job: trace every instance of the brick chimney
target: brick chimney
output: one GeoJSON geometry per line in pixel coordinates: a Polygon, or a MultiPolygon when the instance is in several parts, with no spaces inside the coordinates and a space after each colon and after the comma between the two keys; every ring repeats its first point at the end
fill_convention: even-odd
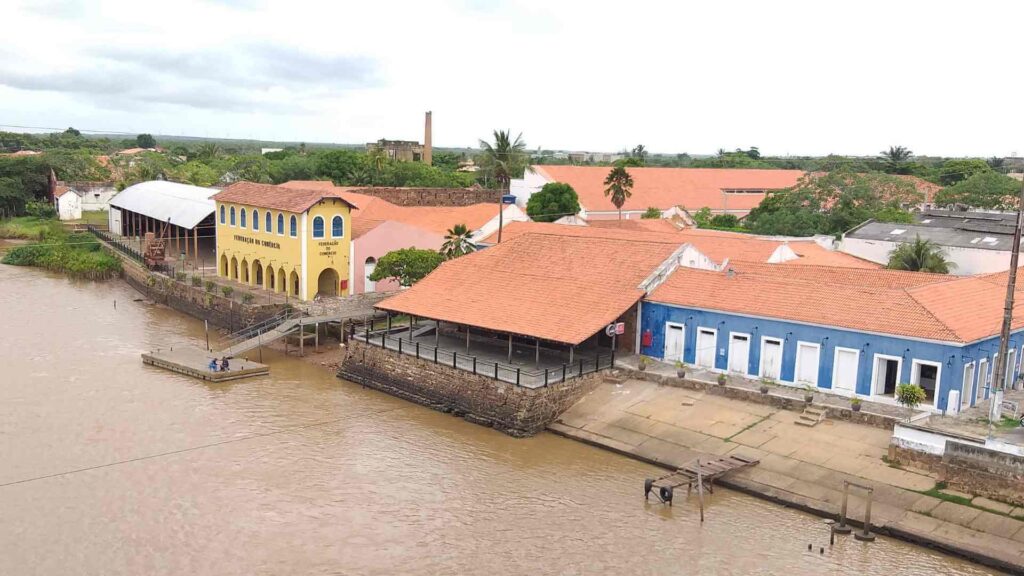
{"type": "Polygon", "coordinates": [[[425,129],[423,150],[422,161],[427,165],[432,165],[432,111],[427,111],[425,115],[425,129]]]}

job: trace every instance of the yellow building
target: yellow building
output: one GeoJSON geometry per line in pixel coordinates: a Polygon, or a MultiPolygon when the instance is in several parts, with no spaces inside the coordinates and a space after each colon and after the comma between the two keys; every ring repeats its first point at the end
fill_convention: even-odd
{"type": "Polygon", "coordinates": [[[344,296],[350,294],[349,272],[350,268],[351,210],[356,207],[334,190],[309,190],[246,182],[238,182],[227,187],[213,197],[216,207],[216,248],[219,276],[310,301],[317,296],[344,296]]]}

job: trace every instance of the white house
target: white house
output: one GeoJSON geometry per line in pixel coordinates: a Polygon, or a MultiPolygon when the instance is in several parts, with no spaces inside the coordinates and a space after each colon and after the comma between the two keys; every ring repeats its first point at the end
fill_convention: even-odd
{"type": "Polygon", "coordinates": [[[113,183],[103,182],[73,182],[67,183],[57,181],[54,186],[53,191],[54,207],[61,220],[77,220],[82,218],[82,212],[93,211],[105,211],[109,209],[111,199],[118,194],[113,183]]]}
{"type": "Polygon", "coordinates": [[[82,218],[82,199],[77,192],[68,186],[64,185],[58,185],[54,192],[54,206],[60,220],[77,220],[82,218]]]}

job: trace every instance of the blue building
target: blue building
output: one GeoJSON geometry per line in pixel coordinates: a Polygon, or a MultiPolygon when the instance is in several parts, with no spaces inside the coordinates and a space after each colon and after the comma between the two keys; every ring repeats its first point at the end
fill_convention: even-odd
{"type": "MultiPolygon", "coordinates": [[[[997,356],[1006,274],[957,278],[948,276],[885,270],[863,270],[816,266],[734,263],[724,272],[679,268],[641,302],[642,355],[755,378],[769,378],[783,384],[811,387],[882,402],[895,402],[895,388],[901,382],[920,384],[928,396],[923,406],[946,411],[951,391],[956,391],[962,408],[986,400],[997,356]]],[[[1015,319],[1008,355],[1006,386],[1017,386],[1020,356],[1024,355],[1024,322],[1015,319]]]]}

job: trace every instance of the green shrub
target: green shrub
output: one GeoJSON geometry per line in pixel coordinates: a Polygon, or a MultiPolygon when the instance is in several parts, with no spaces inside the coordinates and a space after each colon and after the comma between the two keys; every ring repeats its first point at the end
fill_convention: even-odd
{"type": "Polygon", "coordinates": [[[180,272],[180,271],[175,273],[175,277],[177,281],[182,282],[186,281],[187,275],[185,272],[180,272]]]}
{"type": "Polygon", "coordinates": [[[0,226],[7,226],[6,231],[10,233],[12,224],[18,234],[25,236],[35,233],[40,239],[45,240],[45,244],[31,244],[17,247],[9,251],[0,262],[12,265],[37,267],[64,273],[72,277],[99,280],[108,279],[119,274],[121,270],[121,261],[116,257],[100,249],[100,245],[91,234],[66,234],[58,223],[43,220],[22,218],[9,220],[0,226]]]}
{"type": "Polygon", "coordinates": [[[224,297],[230,298],[234,291],[233,287],[229,286],[224,286],[220,288],[224,297]]]}
{"type": "Polygon", "coordinates": [[[249,304],[254,300],[254,296],[253,295],[249,293],[245,293],[242,297],[242,302],[245,304],[249,304]]]}
{"type": "Polygon", "coordinates": [[[925,400],[926,396],[924,389],[916,384],[901,383],[897,386],[896,395],[898,403],[911,408],[915,407],[925,400]]]}
{"type": "Polygon", "coordinates": [[[202,279],[201,277],[197,275],[193,275],[192,277],[191,275],[191,285],[194,287],[200,287],[202,284],[202,279]]]}
{"type": "Polygon", "coordinates": [[[204,284],[204,288],[207,293],[211,292],[215,289],[216,285],[213,281],[206,281],[204,284]]]}

